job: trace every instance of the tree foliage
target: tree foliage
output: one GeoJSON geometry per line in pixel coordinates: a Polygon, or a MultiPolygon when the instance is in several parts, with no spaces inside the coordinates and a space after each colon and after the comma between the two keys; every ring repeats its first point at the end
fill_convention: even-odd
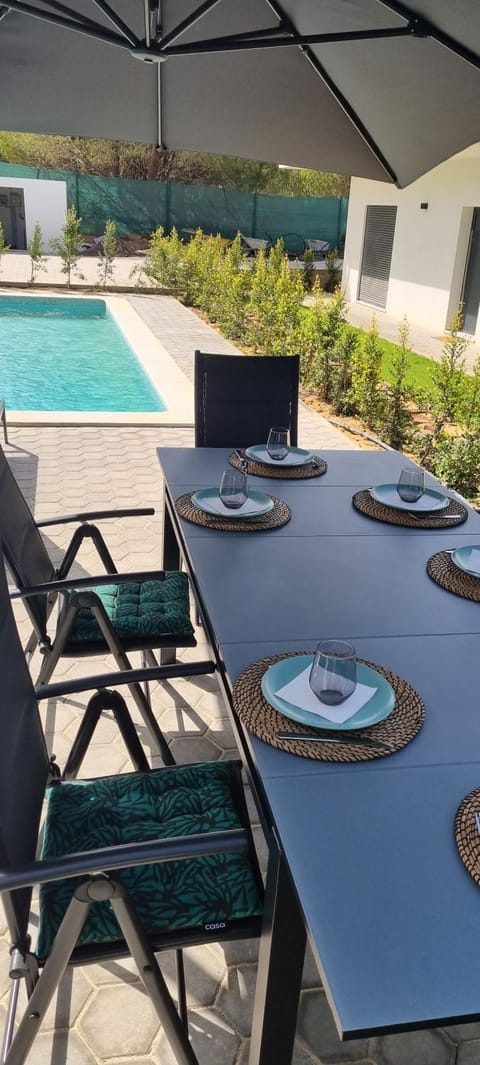
{"type": "Polygon", "coordinates": [[[295,196],[348,196],[350,179],[344,176],[309,170],[284,168],[271,163],[250,161],[234,157],[197,152],[159,150],[152,145],[143,145],[122,141],[100,140],[70,136],[45,136],[23,133],[0,132],[0,160],[14,164],[109,177],[181,182],[188,184],[200,184],[261,193],[295,196]]]}

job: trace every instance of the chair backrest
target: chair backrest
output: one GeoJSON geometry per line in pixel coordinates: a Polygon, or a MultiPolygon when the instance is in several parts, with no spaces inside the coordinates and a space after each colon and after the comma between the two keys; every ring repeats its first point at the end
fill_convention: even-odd
{"type": "Polygon", "coordinates": [[[203,353],[197,350],[195,354],[195,447],[243,447],[266,442],[269,429],[275,425],[289,427],[291,445],[297,446],[298,419],[299,356],[241,356],[203,353]]]}
{"type": "MultiPolygon", "coordinates": [[[[49,761],[32,681],[21,645],[11,607],[3,561],[0,560],[0,660],[2,664],[0,679],[0,871],[27,864],[35,860],[39,826],[49,767],[49,761]]],[[[27,932],[31,893],[30,888],[2,895],[12,943],[21,943],[27,932]]]]}
{"type": "MultiPolygon", "coordinates": [[[[8,463],[2,448],[0,446],[0,538],[3,543],[4,554],[17,586],[20,590],[28,586],[38,585],[54,579],[55,571],[33,516],[8,463]]],[[[26,599],[27,609],[38,634],[43,635],[46,629],[48,604],[46,595],[26,599]]]]}

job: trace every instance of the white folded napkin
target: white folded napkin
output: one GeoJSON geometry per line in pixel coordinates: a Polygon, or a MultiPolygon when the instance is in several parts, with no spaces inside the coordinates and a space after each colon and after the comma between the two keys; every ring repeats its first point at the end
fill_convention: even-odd
{"type": "Polygon", "coordinates": [[[219,495],[216,499],[214,495],[213,498],[209,499],[209,503],[213,510],[224,517],[224,513],[227,518],[235,518],[238,513],[238,518],[248,518],[253,514],[257,514],[261,508],[258,499],[251,499],[247,496],[245,503],[240,507],[227,507],[221,500],[219,495]]]}
{"type": "Polygon", "coordinates": [[[342,724],[349,719],[370,700],[378,689],[358,683],[354,692],[342,703],[336,706],[324,704],[318,699],[309,686],[310,666],[276,692],[276,695],[302,709],[338,724],[342,724]]]}

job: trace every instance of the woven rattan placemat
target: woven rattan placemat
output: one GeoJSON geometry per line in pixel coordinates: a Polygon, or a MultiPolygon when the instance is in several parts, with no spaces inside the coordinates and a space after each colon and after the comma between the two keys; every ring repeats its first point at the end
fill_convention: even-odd
{"type": "MultiPolygon", "coordinates": [[[[369,728],[345,733],[345,743],[328,743],[301,741],[280,740],[278,734],[286,731],[309,734],[316,732],[313,728],[294,722],[273,708],[263,695],[261,688],[261,679],[267,668],[282,659],[312,652],[301,651],[267,657],[247,667],[238,677],[233,690],[233,706],[244,726],[258,738],[284,751],[308,758],[337,763],[367,761],[398,751],[413,739],[422,726],[424,718],[424,706],[418,694],[408,683],[393,673],[371,662],[362,659],[366,665],[374,668],[387,679],[395,693],[395,706],[388,718],[369,728]],[[349,737],[366,736],[388,744],[392,749],[388,751],[349,744],[349,737]]],[[[339,737],[339,731],[325,731],[325,737],[339,737]]]]}
{"type": "Polygon", "coordinates": [[[180,517],[197,525],[223,532],[252,532],[265,531],[285,525],[291,519],[291,511],[288,505],[273,495],[269,497],[274,501],[274,508],[268,513],[258,517],[241,520],[233,519],[224,519],[207,514],[193,504],[192,499],[192,493],[186,493],[178,498],[175,502],[175,508],[180,517]]]}
{"type": "Polygon", "coordinates": [[[468,509],[456,499],[452,499],[447,508],[441,511],[420,517],[411,517],[407,511],[396,510],[377,502],[372,496],[369,489],[364,489],[354,494],[352,501],[355,508],[368,517],[391,524],[412,528],[427,529],[434,529],[452,527],[462,524],[468,518],[468,509]],[[460,515],[457,519],[448,515],[460,515]]]}
{"type": "Polygon", "coordinates": [[[432,555],[427,562],[427,572],[433,581],[448,591],[465,598],[480,603],[480,577],[471,576],[460,569],[452,560],[450,552],[445,550],[432,555]]]}
{"type": "Polygon", "coordinates": [[[244,449],[238,449],[229,456],[229,463],[237,469],[244,469],[247,474],[271,478],[290,479],[303,479],[321,476],[327,471],[327,463],[321,458],[314,455],[312,461],[302,466],[288,467],[279,467],[261,463],[247,458],[244,449]]]}
{"type": "Polygon", "coordinates": [[[455,822],[455,837],[461,860],[478,886],[480,886],[480,835],[476,827],[475,814],[480,811],[480,788],[477,788],[463,799],[457,811],[455,822]]]}

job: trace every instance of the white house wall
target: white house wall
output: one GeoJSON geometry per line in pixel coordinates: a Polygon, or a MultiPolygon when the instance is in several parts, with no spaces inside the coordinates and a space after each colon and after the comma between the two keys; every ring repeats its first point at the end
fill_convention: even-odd
{"type": "MultiPolygon", "coordinates": [[[[471,149],[439,166],[405,189],[399,190],[385,183],[357,178],[352,179],[344,257],[343,283],[348,301],[357,302],[362,257],[366,207],[373,205],[397,205],[397,214],[387,300],[385,313],[400,317],[406,315],[409,321],[442,332],[450,321],[458,306],[462,287],[473,208],[480,205],[480,162],[477,145],[474,158],[468,156],[471,149]],[[420,203],[428,203],[428,209],[421,209],[420,203]]],[[[475,339],[480,340],[480,322],[475,339]]],[[[383,310],[375,310],[379,320],[383,310]]]]}
{"type": "Polygon", "coordinates": [[[24,193],[26,233],[27,244],[32,235],[35,223],[40,223],[44,244],[48,252],[47,245],[51,239],[58,236],[65,221],[65,215],[67,208],[67,189],[66,182],[38,179],[29,179],[16,177],[12,178],[0,176],[0,188],[11,188],[22,189],[24,193]]]}

